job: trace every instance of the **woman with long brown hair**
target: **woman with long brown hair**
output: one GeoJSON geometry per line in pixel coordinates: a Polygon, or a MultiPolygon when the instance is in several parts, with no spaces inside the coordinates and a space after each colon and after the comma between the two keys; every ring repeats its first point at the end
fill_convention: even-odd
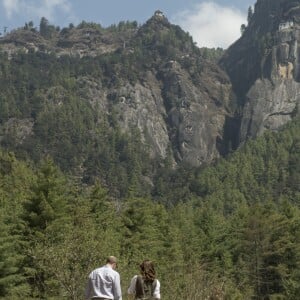
{"type": "Polygon", "coordinates": [[[134,295],[134,300],[142,300],[147,299],[151,300],[156,299],[160,299],[160,282],[156,278],[156,274],[153,262],[149,260],[144,260],[140,265],[140,275],[135,275],[132,279],[130,285],[128,289],[128,295],[134,295]]]}

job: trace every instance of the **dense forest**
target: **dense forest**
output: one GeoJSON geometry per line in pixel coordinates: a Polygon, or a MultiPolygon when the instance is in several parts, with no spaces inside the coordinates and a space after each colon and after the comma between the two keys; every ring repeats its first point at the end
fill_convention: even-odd
{"type": "Polygon", "coordinates": [[[146,257],[155,261],[162,284],[163,299],[203,299],[218,294],[227,299],[296,299],[300,293],[300,195],[299,191],[300,175],[300,141],[299,137],[300,121],[296,120],[277,133],[268,132],[256,140],[251,140],[234,153],[213,165],[199,169],[161,170],[152,195],[144,196],[132,185],[126,198],[118,198],[99,182],[92,185],[82,185],[75,179],[63,173],[50,158],[44,158],[36,165],[27,160],[17,160],[13,153],[2,151],[0,177],[1,216],[0,235],[1,242],[0,271],[0,298],[11,299],[21,297],[25,299],[82,299],[87,274],[95,267],[102,263],[107,255],[114,254],[119,258],[119,271],[122,277],[122,287],[125,294],[131,276],[138,271],[138,263],[146,257]]]}
{"type": "MultiPolygon", "coordinates": [[[[3,51],[0,55],[0,299],[82,299],[88,274],[95,268],[103,264],[107,255],[115,255],[118,259],[124,297],[132,275],[137,274],[139,263],[146,258],[154,260],[161,285],[162,300],[187,299],[191,300],[220,299],[295,300],[300,296],[300,123],[299,116],[278,131],[266,131],[261,137],[249,140],[235,150],[229,142],[223,157],[197,167],[174,161],[172,145],[164,158],[151,155],[150,147],[142,139],[140,131],[135,127],[126,132],[120,127],[114,107],[117,97],[112,93],[107,95],[109,108],[107,112],[88,96],[91,84],[106,87],[120,87],[126,81],[133,83],[147,76],[147,72],[162,64],[176,58],[195,84],[203,84],[201,77],[206,69],[221,77],[220,81],[227,81],[209,64],[218,60],[223,53],[222,49],[197,49],[190,36],[177,27],[164,23],[168,33],[157,29],[158,24],[150,20],[147,25],[140,28],[137,37],[125,46],[98,56],[57,55],[46,51],[19,51],[10,55],[3,51]]],[[[108,35],[113,40],[130,34],[139,26],[134,22],[123,22],[105,29],[98,25],[82,22],[76,29],[89,28],[108,35]]],[[[40,25],[40,34],[50,44],[58,39],[58,34],[65,36],[75,32],[74,24],[61,30],[51,25],[43,18],[40,25]]],[[[182,105],[177,100],[164,91],[166,109],[182,105]]],[[[218,107],[224,105],[229,117],[232,103],[222,103],[221,97],[214,99],[218,107]]],[[[30,21],[20,32],[38,33],[30,21]]]]}

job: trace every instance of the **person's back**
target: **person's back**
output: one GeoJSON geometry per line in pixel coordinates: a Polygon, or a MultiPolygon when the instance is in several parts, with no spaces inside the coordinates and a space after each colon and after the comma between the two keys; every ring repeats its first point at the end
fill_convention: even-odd
{"type": "Polygon", "coordinates": [[[128,289],[128,295],[134,295],[134,300],[147,300],[160,299],[160,283],[155,277],[155,271],[153,263],[149,260],[145,260],[140,266],[141,271],[141,275],[135,275],[132,279],[130,285],[128,289]]]}
{"type": "Polygon", "coordinates": [[[155,299],[154,296],[157,283],[157,279],[155,279],[152,281],[148,280],[144,280],[142,276],[140,275],[138,275],[136,279],[136,290],[135,299],[138,300],[151,300],[155,299]]]}
{"type": "Polygon", "coordinates": [[[122,300],[120,282],[120,278],[119,273],[114,270],[116,267],[116,261],[115,257],[109,257],[105,266],[96,269],[91,272],[89,276],[88,283],[86,290],[86,299],[103,299],[122,300]]]}

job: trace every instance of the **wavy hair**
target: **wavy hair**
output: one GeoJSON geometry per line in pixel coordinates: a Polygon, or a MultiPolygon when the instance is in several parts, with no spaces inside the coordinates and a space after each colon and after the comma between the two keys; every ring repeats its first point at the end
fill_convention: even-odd
{"type": "Polygon", "coordinates": [[[153,282],[155,280],[156,276],[156,274],[153,262],[149,260],[144,260],[140,265],[141,274],[144,280],[147,281],[153,282]]]}

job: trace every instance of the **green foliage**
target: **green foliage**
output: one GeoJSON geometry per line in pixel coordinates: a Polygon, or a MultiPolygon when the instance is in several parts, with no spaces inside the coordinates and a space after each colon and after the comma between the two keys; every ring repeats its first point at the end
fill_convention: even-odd
{"type": "MultiPolygon", "coordinates": [[[[1,146],[16,153],[19,159],[32,159],[36,164],[48,154],[64,172],[72,174],[80,181],[92,184],[98,177],[107,186],[112,195],[123,198],[129,195],[149,196],[151,187],[148,178],[152,179],[154,172],[153,167],[161,162],[151,160],[146,146],[142,145],[140,133],[134,127],[125,135],[118,127],[117,114],[113,108],[114,95],[108,95],[108,114],[102,110],[96,98],[91,101],[92,85],[100,83],[104,87],[112,88],[120,86],[125,79],[133,85],[149,71],[149,67],[161,66],[170,60],[175,59],[192,74],[196,80],[201,71],[201,61],[193,68],[193,56],[200,51],[194,44],[191,37],[178,26],[171,25],[168,21],[163,19],[161,23],[154,19],[140,28],[136,22],[122,22],[106,29],[95,23],[81,22],[77,27],[71,26],[64,29],[64,33],[84,29],[99,30],[114,40],[122,31],[123,47],[114,52],[109,52],[98,57],[83,57],[57,56],[43,52],[15,53],[10,58],[5,54],[0,54],[0,118],[1,146]],[[136,32],[136,39],[129,39],[131,32],[136,32]]],[[[55,42],[53,27],[44,16],[40,23],[40,35],[51,42],[55,42]]],[[[216,50],[211,59],[216,59],[220,51],[216,50]]]]}
{"type": "MultiPolygon", "coordinates": [[[[141,142],[139,132],[134,128],[127,134],[121,133],[116,121],[116,113],[112,110],[110,115],[106,115],[98,108],[93,106],[88,100],[88,90],[84,84],[85,80],[93,82],[95,76],[110,81],[116,64],[112,64],[114,56],[106,56],[96,59],[87,58],[83,64],[78,58],[64,57],[59,58],[41,53],[19,54],[10,60],[4,55],[0,58],[0,69],[3,76],[0,77],[0,104],[2,108],[0,112],[0,123],[4,124],[12,122],[16,122],[33,133],[21,138],[23,142],[19,143],[18,126],[10,126],[10,130],[6,131],[3,124],[3,137],[1,143],[5,148],[15,151],[19,157],[32,159],[38,163],[46,154],[52,157],[54,161],[62,170],[72,174],[86,182],[92,183],[98,177],[107,184],[113,194],[124,197],[134,188],[143,195],[148,193],[143,180],[151,171],[149,154],[141,142]],[[19,119],[26,121],[19,123],[19,119]],[[120,180],[116,180],[119,176],[120,180]]],[[[126,72],[130,72],[130,67],[126,72]]]]}
{"type": "Polygon", "coordinates": [[[202,47],[204,48],[200,48],[200,52],[204,59],[207,60],[215,62],[217,62],[221,57],[224,53],[224,49],[217,47],[219,48],[212,48],[202,47]]]}
{"type": "MultiPolygon", "coordinates": [[[[48,295],[55,298],[64,297],[68,299],[81,299],[83,294],[87,275],[91,270],[97,267],[100,261],[104,261],[107,255],[112,252],[117,255],[119,252],[119,246],[118,242],[119,236],[116,231],[118,227],[117,221],[114,215],[114,210],[108,206],[110,205],[102,207],[96,207],[90,202],[78,195],[78,191],[75,190],[74,196],[71,201],[69,209],[69,218],[57,227],[58,223],[55,227],[49,228],[46,232],[46,236],[42,243],[38,244],[35,250],[37,264],[39,268],[50,274],[44,284],[48,295]],[[57,233],[61,233],[57,242],[57,233]]],[[[102,201],[103,195],[95,194],[99,192],[94,190],[92,198],[94,203],[98,197],[98,206],[102,201]]]]}
{"type": "Polygon", "coordinates": [[[22,206],[26,198],[30,196],[30,188],[35,177],[29,167],[24,163],[18,162],[12,153],[0,152],[0,240],[0,297],[2,298],[25,297],[29,294],[30,288],[27,281],[26,271],[23,264],[25,257],[24,248],[25,244],[22,235],[24,226],[20,216],[22,210],[22,206]]]}
{"type": "Polygon", "coordinates": [[[0,297],[12,297],[16,295],[23,296],[27,294],[29,290],[29,286],[26,284],[26,280],[22,268],[22,263],[24,258],[24,254],[22,254],[22,245],[20,241],[21,237],[19,233],[18,226],[9,218],[3,212],[1,209],[0,214],[0,297]]]}
{"type": "Polygon", "coordinates": [[[32,187],[33,192],[32,196],[24,204],[24,215],[23,219],[28,227],[29,232],[34,234],[45,230],[54,221],[62,215],[65,215],[66,199],[66,183],[64,177],[59,172],[59,171],[52,161],[46,160],[41,166],[36,185],[32,187]]]}
{"type": "Polygon", "coordinates": [[[168,23],[162,25],[155,22],[155,20],[150,19],[143,27],[141,27],[136,38],[131,46],[139,50],[143,57],[141,57],[144,61],[143,66],[145,63],[145,57],[149,58],[148,64],[157,60],[172,60],[181,58],[181,56],[194,53],[198,51],[190,35],[182,30],[179,26],[172,25],[168,23]],[[162,28],[159,26],[165,26],[162,28]]]}
{"type": "Polygon", "coordinates": [[[118,31],[125,31],[131,29],[135,29],[139,26],[138,25],[136,21],[131,22],[129,21],[124,22],[126,21],[122,21],[118,23],[117,28],[118,31]]]}
{"type": "Polygon", "coordinates": [[[242,24],[240,28],[241,35],[243,35],[247,28],[248,27],[244,24],[242,24]]]}
{"type": "Polygon", "coordinates": [[[249,6],[248,11],[247,17],[248,25],[250,23],[252,19],[254,14],[252,6],[249,6]]]}
{"type": "Polygon", "coordinates": [[[230,213],[234,208],[234,203],[227,195],[231,197],[226,191],[237,191],[236,200],[252,204],[260,202],[263,203],[267,200],[275,200],[285,195],[289,195],[290,202],[294,202],[297,198],[299,186],[294,185],[294,178],[297,168],[295,164],[291,168],[291,163],[298,154],[298,141],[299,119],[289,125],[285,130],[276,134],[268,132],[263,136],[256,140],[250,141],[237,152],[232,155],[226,160],[221,160],[216,167],[212,167],[200,172],[192,186],[193,191],[198,195],[209,199],[212,198],[216,207],[226,208],[224,213],[230,213]],[[220,196],[219,201],[216,195],[220,196]]]}
{"type": "MultiPolygon", "coordinates": [[[[134,173],[128,173],[130,179],[124,185],[128,190],[126,201],[115,194],[113,199],[107,189],[100,184],[83,186],[73,177],[68,178],[58,169],[53,161],[43,161],[37,169],[17,161],[12,154],[0,154],[0,174],[1,178],[0,195],[1,202],[0,213],[0,296],[7,299],[14,295],[22,295],[28,299],[82,299],[87,274],[104,261],[106,256],[113,254],[119,258],[124,294],[132,276],[138,272],[138,264],[147,257],[155,261],[164,299],[204,299],[217,296],[229,299],[270,299],[274,298],[295,299],[299,293],[300,245],[299,183],[294,180],[299,177],[299,121],[294,121],[279,133],[267,133],[262,137],[247,143],[239,150],[215,165],[198,170],[181,169],[179,173],[161,169],[157,175],[160,180],[155,196],[161,203],[149,198],[136,197],[140,192],[134,173]]],[[[140,151],[131,146],[125,142],[139,136],[122,138],[116,127],[113,149],[120,149],[120,165],[128,161],[133,161],[133,170],[142,169],[142,163],[130,156],[140,151]]],[[[171,166],[166,160],[165,167],[171,166]]]]}
{"type": "Polygon", "coordinates": [[[40,32],[41,36],[45,38],[46,39],[51,39],[53,35],[56,31],[56,30],[55,26],[49,24],[49,21],[44,17],[42,17],[40,21],[40,32]]]}
{"type": "MultiPolygon", "coordinates": [[[[137,39],[133,42],[125,41],[122,49],[93,58],[59,57],[41,52],[19,53],[9,58],[6,54],[0,54],[0,108],[1,146],[17,154],[0,152],[0,298],[7,299],[21,298],[32,299],[82,299],[87,274],[104,261],[107,255],[116,255],[119,259],[124,294],[132,275],[138,271],[137,265],[145,258],[154,259],[162,286],[162,294],[165,300],[222,298],[227,299],[297,299],[300,292],[300,190],[300,142],[299,138],[300,122],[298,118],[279,132],[266,132],[262,137],[248,142],[234,153],[210,166],[193,169],[183,166],[173,169],[170,155],[163,161],[151,159],[146,145],[142,143],[139,129],[132,127],[125,135],[118,124],[118,112],[112,108],[117,95],[108,95],[108,114],[104,113],[97,101],[89,102],[92,86],[100,82],[105,87],[119,87],[125,78],[134,84],[151,68],[176,59],[196,81],[202,70],[204,60],[216,61],[221,53],[222,49],[197,49],[189,35],[176,26],[151,19],[145,26],[139,27],[133,22],[124,22],[106,29],[97,24],[81,22],[77,29],[90,28],[113,33],[120,32],[125,37],[128,31],[137,31],[137,39]],[[20,127],[35,134],[20,135],[20,127]],[[200,57],[193,61],[194,54],[200,57]]],[[[49,40],[54,36],[54,29],[43,17],[39,33],[49,40]]],[[[272,41],[267,35],[260,43],[263,50],[272,47],[272,41]]],[[[168,110],[179,104],[165,93],[168,110]]],[[[71,24],[67,30],[77,30],[71,24]]],[[[34,24],[27,24],[28,31],[34,24]]]]}
{"type": "Polygon", "coordinates": [[[122,251],[130,264],[135,264],[142,260],[146,255],[158,260],[160,253],[164,251],[163,242],[165,235],[165,231],[161,229],[166,223],[166,217],[164,207],[158,204],[153,204],[151,201],[143,199],[129,199],[125,204],[125,208],[123,220],[124,234],[124,240],[122,243],[122,251]]]}
{"type": "MultiPolygon", "coordinates": [[[[100,31],[102,30],[102,29],[101,25],[93,22],[89,22],[83,21],[79,24],[78,24],[77,28],[80,29],[88,28],[91,29],[96,29],[100,31]]],[[[73,24],[71,25],[70,23],[69,27],[71,30],[74,26],[73,24]]]]}

